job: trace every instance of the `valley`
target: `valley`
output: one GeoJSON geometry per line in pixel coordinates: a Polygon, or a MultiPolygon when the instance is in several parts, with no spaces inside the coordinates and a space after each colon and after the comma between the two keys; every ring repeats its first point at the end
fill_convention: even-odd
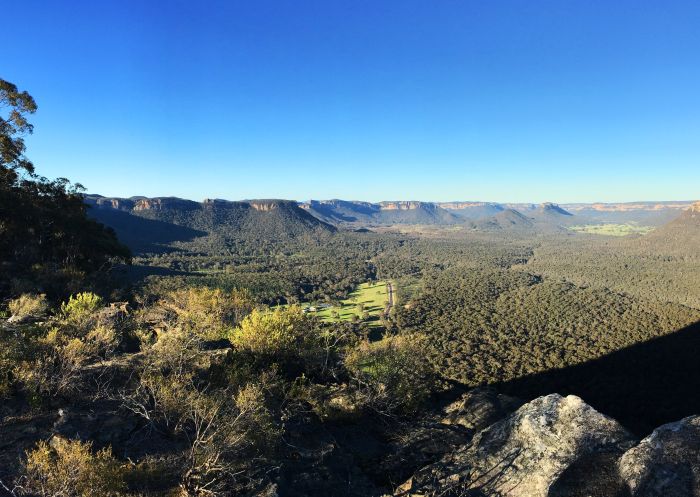
{"type": "MultiPolygon", "coordinates": [[[[2,387],[10,399],[0,433],[15,449],[40,455],[42,440],[76,444],[75,432],[128,463],[120,480],[129,491],[161,496],[184,486],[195,496],[202,477],[222,495],[245,492],[262,497],[273,488],[281,496],[331,495],[342,486],[350,496],[438,495],[452,487],[432,480],[426,473],[457,475],[503,455],[499,446],[485,444],[475,456],[475,442],[495,431],[529,457],[547,457],[530,453],[544,441],[553,450],[572,451],[561,472],[594,457],[596,478],[569,475],[546,483],[547,488],[591,488],[600,494],[632,484],[622,469],[648,442],[643,438],[673,422],[692,433],[691,416],[700,412],[698,367],[700,308],[700,203],[637,203],[632,207],[587,205],[399,202],[361,203],[336,200],[306,204],[288,200],[190,201],[171,197],[123,199],[81,195],[88,221],[128,247],[120,248],[88,278],[65,281],[60,270],[37,275],[14,261],[18,276],[5,281],[6,294],[13,295],[0,321],[2,387]],[[574,439],[551,441],[549,429],[522,432],[529,419],[551,419],[550,426],[570,434],[574,439]],[[197,434],[198,421],[208,415],[213,435],[197,434]],[[23,292],[17,285],[31,279],[42,294],[23,292]],[[145,475],[150,466],[164,476],[162,484],[145,475]],[[225,460],[225,471],[206,466],[219,458],[225,460]],[[243,479],[229,477],[229,471],[242,471],[243,479]],[[601,434],[592,443],[587,430],[601,434]]],[[[22,457],[4,456],[0,482],[28,473],[22,457]]],[[[538,465],[524,466],[512,478],[544,478],[538,465]]],[[[499,491],[488,480],[462,475],[475,488],[499,491]]],[[[86,451],[81,445],[68,445],[59,450],[86,451]]]]}

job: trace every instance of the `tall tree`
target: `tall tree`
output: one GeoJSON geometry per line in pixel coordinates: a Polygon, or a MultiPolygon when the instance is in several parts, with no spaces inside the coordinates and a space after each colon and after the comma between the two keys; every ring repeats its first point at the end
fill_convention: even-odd
{"type": "Polygon", "coordinates": [[[24,138],[34,130],[27,117],[38,109],[35,100],[25,91],[19,91],[14,84],[0,78],[0,295],[22,290],[46,291],[56,294],[64,293],[81,280],[109,267],[113,260],[127,261],[130,256],[128,249],[119,243],[113,231],[87,217],[87,207],[83,201],[81,184],[72,184],[65,178],[49,180],[36,174],[34,166],[25,155],[26,148],[24,138]]]}

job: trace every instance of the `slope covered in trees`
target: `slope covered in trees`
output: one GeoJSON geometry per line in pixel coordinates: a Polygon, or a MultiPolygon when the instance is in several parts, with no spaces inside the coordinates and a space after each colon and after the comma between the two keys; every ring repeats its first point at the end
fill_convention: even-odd
{"type": "Polygon", "coordinates": [[[113,224],[121,238],[142,244],[139,248],[146,249],[158,246],[166,250],[166,243],[175,243],[178,247],[211,252],[219,251],[237,243],[253,245],[262,243],[277,242],[300,238],[315,239],[322,238],[335,231],[334,227],[315,218],[297,206],[295,202],[282,200],[255,200],[235,202],[220,200],[206,200],[201,203],[175,198],[151,198],[137,197],[129,199],[104,198],[97,196],[86,196],[86,202],[93,207],[89,214],[108,225],[113,224]],[[159,227],[153,231],[152,237],[148,236],[149,228],[144,229],[144,219],[157,222],[159,227]],[[141,235],[135,237],[135,230],[141,235]],[[168,232],[172,239],[168,240],[168,232]]]}

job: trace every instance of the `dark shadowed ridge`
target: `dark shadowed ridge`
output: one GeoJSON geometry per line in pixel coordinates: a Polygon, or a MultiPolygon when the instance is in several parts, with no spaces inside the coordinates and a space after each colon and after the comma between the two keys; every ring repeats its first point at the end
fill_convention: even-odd
{"type": "Polygon", "coordinates": [[[471,227],[474,229],[489,231],[494,230],[508,230],[529,231],[534,228],[533,219],[528,217],[521,213],[513,209],[506,209],[493,216],[471,223],[471,227]]]}
{"type": "Polygon", "coordinates": [[[181,246],[198,238],[217,239],[211,244],[224,245],[230,242],[255,243],[280,241],[303,237],[322,237],[336,232],[335,227],[316,218],[298,206],[295,201],[272,199],[234,201],[207,199],[202,203],[173,197],[148,198],[144,197],[112,198],[91,195],[85,197],[86,203],[92,207],[89,211],[90,215],[106,225],[114,228],[120,238],[137,251],[146,252],[172,250],[172,245],[181,246]]]}

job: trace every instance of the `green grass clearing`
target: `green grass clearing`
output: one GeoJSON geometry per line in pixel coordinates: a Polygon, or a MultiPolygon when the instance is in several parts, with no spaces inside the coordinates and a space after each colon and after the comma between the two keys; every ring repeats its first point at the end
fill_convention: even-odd
{"type": "Polygon", "coordinates": [[[569,230],[580,233],[585,233],[609,236],[624,236],[632,234],[639,234],[643,235],[648,233],[655,228],[651,226],[640,226],[632,224],[601,224],[581,225],[569,227],[569,230]]]}
{"type": "MultiPolygon", "coordinates": [[[[327,322],[352,321],[355,315],[361,321],[365,315],[364,321],[371,327],[381,327],[380,317],[384,311],[388,300],[387,281],[379,281],[375,283],[362,283],[350,294],[348,299],[341,301],[341,306],[329,306],[325,304],[302,303],[301,308],[327,322]]],[[[393,288],[396,295],[396,284],[392,282],[393,288]]]]}

